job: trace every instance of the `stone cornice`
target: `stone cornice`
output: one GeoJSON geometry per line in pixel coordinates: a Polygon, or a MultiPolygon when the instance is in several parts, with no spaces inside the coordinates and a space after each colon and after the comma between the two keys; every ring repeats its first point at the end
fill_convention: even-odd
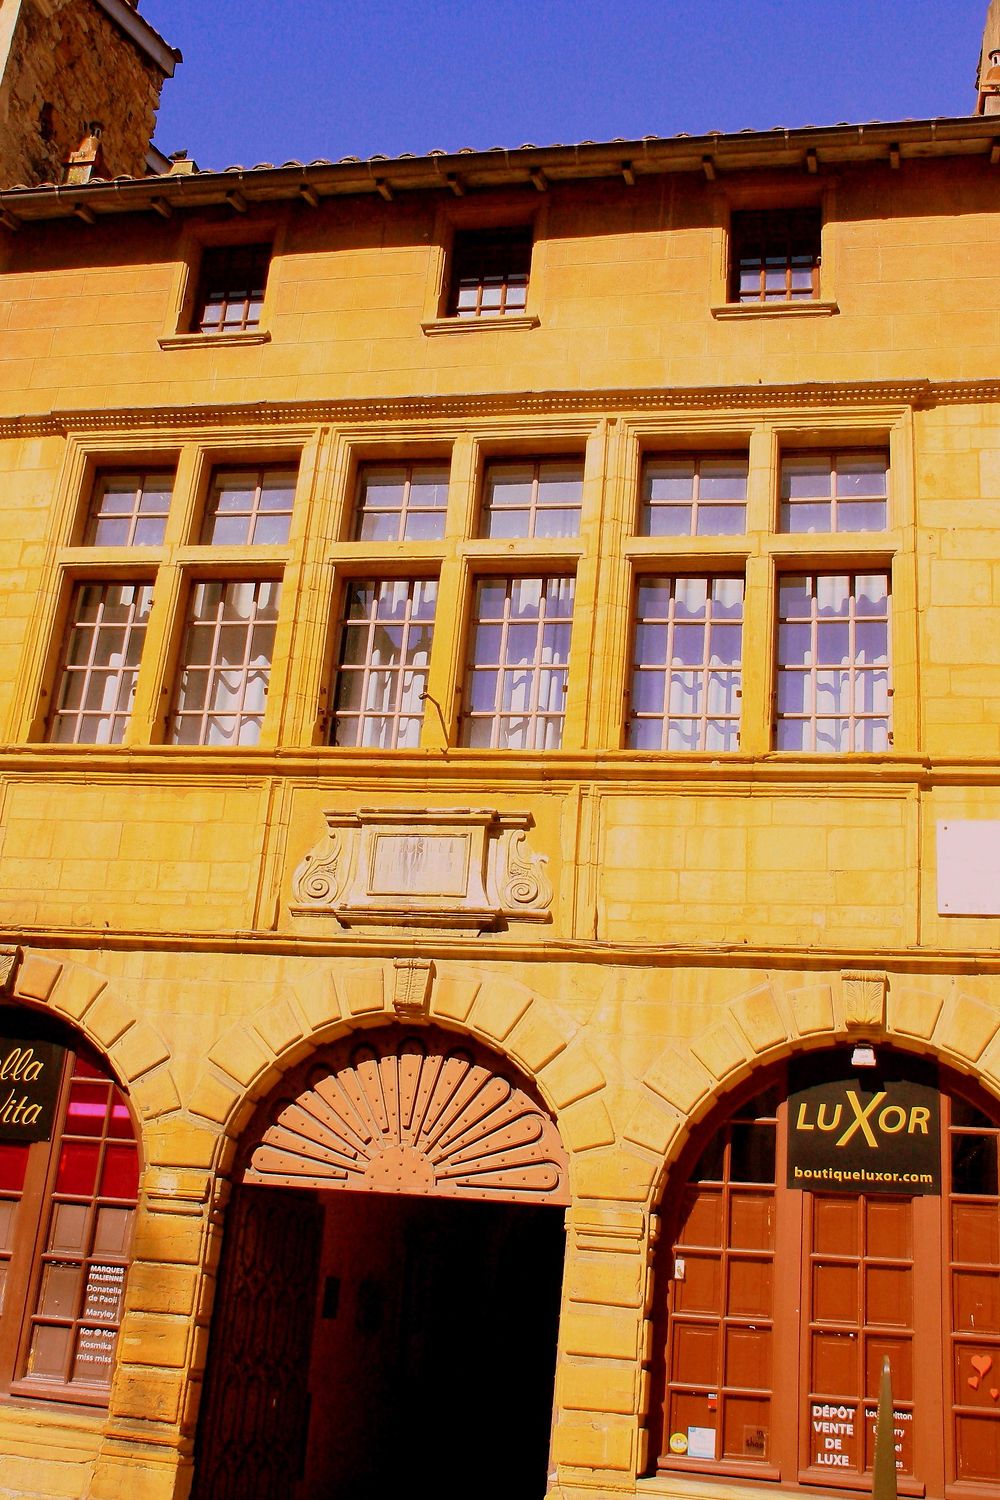
{"type": "MultiPolygon", "coordinates": [[[[310,936],[266,930],[192,931],[111,930],[37,925],[2,928],[0,937],[34,949],[68,952],[146,952],[200,955],[206,953],[325,959],[417,957],[468,962],[599,964],[663,969],[717,967],[723,962],[740,969],[791,970],[818,973],[847,969],[871,970],[871,949],[811,945],[749,945],[725,942],[697,947],[687,944],[635,944],[589,939],[511,939],[510,934],[471,934],[422,931],[418,937],[398,932],[374,935],[351,932],[310,936]]],[[[878,967],[892,978],[897,974],[1000,975],[1000,953],[994,948],[946,949],[929,945],[922,947],[879,947],[878,967]]]]}
{"type": "Polygon", "coordinates": [[[924,408],[1000,401],[1000,379],[947,382],[918,379],[895,382],[855,382],[753,385],[685,388],[551,391],[384,398],[378,397],[308,402],[261,402],[240,404],[57,410],[33,415],[0,417],[0,439],[62,434],[285,425],[347,425],[383,422],[468,420],[500,416],[613,415],[687,411],[753,411],[779,408],[807,411],[871,406],[924,408]]]}
{"type": "Polygon", "coordinates": [[[1000,786],[1000,764],[995,756],[940,758],[904,753],[826,756],[772,751],[759,755],[666,754],[617,749],[535,752],[473,751],[467,749],[371,751],[308,745],[236,749],[166,746],[65,746],[33,742],[0,746],[0,779],[42,778],[50,784],[143,782],[148,785],[188,788],[217,784],[221,778],[243,786],[261,786],[277,778],[301,787],[349,787],[357,797],[381,796],[390,786],[401,792],[416,789],[481,801],[497,785],[531,795],[561,794],[580,787],[598,795],[626,792],[630,795],[697,794],[710,785],[714,791],[745,795],[764,789],[825,797],[836,795],[897,796],[942,785],[1000,786]]]}

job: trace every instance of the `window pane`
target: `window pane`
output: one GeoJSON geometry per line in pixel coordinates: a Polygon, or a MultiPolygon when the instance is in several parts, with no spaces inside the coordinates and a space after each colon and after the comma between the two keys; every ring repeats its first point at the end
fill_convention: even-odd
{"type": "Polygon", "coordinates": [[[408,465],[365,465],[359,473],[354,537],[360,540],[436,540],[444,536],[449,480],[449,468],[439,463],[417,463],[408,465]]]}
{"type": "Polygon", "coordinates": [[[28,1359],[28,1373],[43,1379],[63,1380],[71,1345],[71,1329],[63,1326],[40,1325],[34,1329],[28,1359]]]}
{"type": "Polygon", "coordinates": [[[483,504],[484,530],[489,537],[556,537],[578,535],[582,502],[583,467],[578,460],[551,460],[491,462],[487,467],[484,480],[483,504]]]}
{"type": "Polygon", "coordinates": [[[662,748],[691,751],[738,747],[743,579],[703,577],[647,578],[639,580],[633,643],[633,687],[628,742],[631,748],[662,748]],[[667,665],[666,673],[647,670],[667,665]]]}
{"type": "Polygon", "coordinates": [[[349,585],[345,603],[348,616],[342,623],[340,662],[332,696],[334,705],[331,733],[331,744],[399,748],[418,744],[437,593],[436,580],[357,581],[349,585]]]}
{"type": "Polygon", "coordinates": [[[172,744],[255,744],[259,738],[261,705],[269,678],[280,584],[272,581],[233,580],[199,584],[193,590],[176,691],[176,705],[169,724],[172,744]],[[210,717],[221,708],[231,715],[227,721],[210,717]]]}
{"type": "Polygon", "coordinates": [[[793,300],[817,295],[816,271],[820,262],[821,217],[818,209],[774,210],[732,213],[730,230],[731,251],[730,299],[741,302],[793,300]]]}
{"type": "Polygon", "coordinates": [[[252,470],[218,470],[214,473],[207,502],[201,540],[204,544],[225,545],[252,545],[282,544],[288,540],[296,477],[296,470],[283,467],[252,470]]]}
{"type": "Polygon", "coordinates": [[[814,750],[819,753],[879,752],[889,745],[888,600],[888,574],[865,575],[821,574],[787,577],[779,584],[777,645],[778,655],[775,744],[778,749],[814,750]]]}
{"type": "Polygon", "coordinates": [[[46,1316],[74,1319],[77,1313],[82,1280],[82,1267],[77,1263],[62,1263],[54,1262],[46,1266],[43,1274],[39,1298],[38,1312],[46,1316]]]}
{"type": "Polygon", "coordinates": [[[817,533],[882,530],[887,523],[887,454],[874,453],[816,453],[786,456],[781,463],[781,529],[788,532],[817,533]]]}
{"type": "Polygon", "coordinates": [[[558,748],[561,740],[573,599],[573,578],[535,578],[484,579],[476,587],[476,606],[479,619],[497,620],[497,624],[478,624],[472,634],[472,658],[467,669],[461,742],[467,745],[492,745],[499,748],[558,748]],[[481,670],[496,663],[509,668],[498,675],[481,670]]]}
{"type": "Polygon", "coordinates": [[[132,473],[100,473],[96,480],[84,536],[85,545],[112,546],[155,546],[163,543],[173,481],[173,471],[158,470],[132,473]]]}
{"type": "Polygon", "coordinates": [[[99,1160],[99,1149],[98,1145],[66,1142],[61,1151],[55,1190],[61,1194],[80,1196],[90,1195],[94,1191],[99,1160]]]}
{"type": "Polygon", "coordinates": [[[208,248],[203,253],[199,288],[195,302],[194,328],[207,333],[253,329],[259,325],[262,301],[271,253],[270,244],[208,248]]]}
{"type": "Polygon", "coordinates": [[[18,1193],[22,1190],[28,1157],[28,1146],[24,1144],[0,1142],[0,1191],[18,1193]]]}
{"type": "Polygon", "coordinates": [[[451,315],[472,316],[500,316],[513,312],[520,312],[525,308],[532,240],[530,226],[514,229],[494,229],[456,232],[453,243],[451,287],[447,310],[451,315]]]}
{"type": "Polygon", "coordinates": [[[135,1200],[138,1192],[138,1154],[134,1144],[107,1145],[101,1179],[100,1193],[104,1197],[135,1200]]]}
{"type": "Polygon", "coordinates": [[[81,1252],[85,1249],[89,1209],[84,1205],[65,1203],[55,1204],[50,1230],[48,1247],[51,1251],[65,1253],[71,1251],[81,1252]]]}
{"type": "Polygon", "coordinates": [[[68,1104],[65,1128],[66,1132],[74,1135],[101,1136],[104,1130],[108,1106],[108,1086],[102,1083],[92,1083],[76,1080],[72,1085],[68,1104]]]}
{"type": "Polygon", "coordinates": [[[49,727],[49,739],[61,743],[121,743],[131,710],[152,598],[152,587],[147,584],[107,584],[76,585],[71,603],[69,627],[63,651],[63,666],[54,697],[56,706],[49,727]],[[101,710],[99,719],[84,711],[101,710]]]}
{"type": "Polygon", "coordinates": [[[748,460],[741,455],[697,455],[683,458],[649,457],[644,464],[639,522],[639,533],[647,535],[732,535],[745,533],[748,460]]]}

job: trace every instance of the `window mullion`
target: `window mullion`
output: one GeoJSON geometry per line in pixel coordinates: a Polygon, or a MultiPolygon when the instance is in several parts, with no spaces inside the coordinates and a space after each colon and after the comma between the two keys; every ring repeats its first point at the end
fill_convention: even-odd
{"type": "Polygon", "coordinates": [[[172,706],[170,699],[171,685],[170,657],[175,640],[175,624],[182,591],[183,578],[179,566],[167,563],[156,569],[144,643],[137,674],[131,714],[122,741],[125,746],[142,745],[162,738],[172,706]]]}

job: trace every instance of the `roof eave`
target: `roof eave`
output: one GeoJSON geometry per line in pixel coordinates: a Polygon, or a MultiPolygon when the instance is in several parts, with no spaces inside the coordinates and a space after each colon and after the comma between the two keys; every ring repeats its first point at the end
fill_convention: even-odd
{"type": "Polygon", "coordinates": [[[82,202],[98,217],[148,210],[193,209],[224,204],[236,192],[246,203],[267,203],[298,197],[305,186],[318,198],[448,189],[460,191],[565,181],[684,172],[724,173],[779,168],[812,169],[872,161],[987,154],[995,161],[1000,155],[1000,120],[982,116],[738,132],[579,143],[572,146],[502,148],[411,156],[235,167],[219,172],[177,173],[139,179],[122,178],[73,186],[12,187],[0,193],[0,204],[6,219],[26,222],[73,217],[82,202]]]}

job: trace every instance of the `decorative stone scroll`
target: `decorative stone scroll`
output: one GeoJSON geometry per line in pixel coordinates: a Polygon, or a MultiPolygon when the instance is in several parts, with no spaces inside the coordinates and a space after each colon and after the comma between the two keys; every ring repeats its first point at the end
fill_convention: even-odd
{"type": "Polygon", "coordinates": [[[240,1180],[263,1185],[425,1195],[499,1201],[568,1203],[567,1159],[555,1123],[512,1071],[474,1045],[425,1028],[418,1035],[395,1027],[352,1038],[303,1065],[285,1080],[282,1098],[268,1108],[251,1130],[240,1180]]]}
{"type": "Polygon", "coordinates": [[[548,857],[530,852],[527,841],[531,814],[463,808],[429,810],[362,808],[350,813],[326,812],[327,835],[301,862],[292,880],[294,915],[330,914],[344,927],[366,924],[403,924],[411,926],[484,929],[500,926],[511,920],[549,921],[553,889],[544,869],[548,857]]]}

